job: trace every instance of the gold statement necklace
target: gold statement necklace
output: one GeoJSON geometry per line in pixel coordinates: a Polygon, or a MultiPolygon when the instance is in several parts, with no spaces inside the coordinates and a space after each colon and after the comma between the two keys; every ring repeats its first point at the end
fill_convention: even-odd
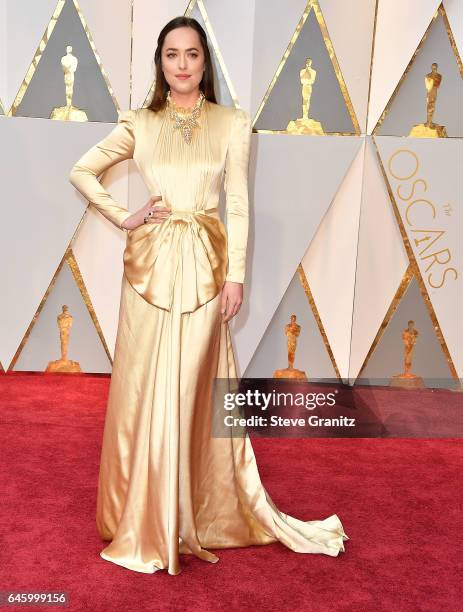
{"type": "Polygon", "coordinates": [[[187,108],[176,105],[172,99],[170,90],[168,90],[166,99],[169,110],[170,117],[175,123],[174,129],[180,129],[184,139],[188,144],[191,142],[192,136],[193,128],[200,127],[198,120],[205,97],[201,90],[197,101],[193,107],[187,108]]]}

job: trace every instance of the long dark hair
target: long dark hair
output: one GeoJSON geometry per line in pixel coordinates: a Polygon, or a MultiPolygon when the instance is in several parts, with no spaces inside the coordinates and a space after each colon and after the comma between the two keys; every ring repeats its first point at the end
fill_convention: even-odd
{"type": "Polygon", "coordinates": [[[158,36],[157,45],[154,57],[155,69],[156,74],[155,79],[155,87],[151,101],[147,107],[151,110],[156,112],[164,108],[166,101],[166,96],[169,89],[169,85],[166,80],[161,65],[161,54],[165,38],[168,33],[174,29],[181,27],[191,27],[198,33],[204,54],[205,60],[205,70],[201,81],[199,87],[203,92],[206,99],[214,103],[217,103],[214,86],[214,78],[212,62],[205,31],[198,21],[194,18],[183,16],[178,16],[167,23],[163,28],[158,36]]]}

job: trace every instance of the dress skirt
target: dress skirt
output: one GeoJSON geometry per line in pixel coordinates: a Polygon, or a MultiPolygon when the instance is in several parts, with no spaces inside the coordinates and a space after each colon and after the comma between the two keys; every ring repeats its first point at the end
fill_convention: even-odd
{"type": "Polygon", "coordinates": [[[188,553],[215,564],[220,558],[208,550],[266,544],[279,541],[294,551],[304,553],[321,553],[333,556],[344,550],[343,541],[349,539],[336,513],[323,520],[302,521],[279,511],[262,484],[249,436],[213,438],[211,392],[214,378],[236,378],[235,361],[228,323],[223,323],[220,311],[221,292],[193,312],[181,312],[181,282],[174,282],[173,303],[170,311],[149,303],[133,288],[124,274],[122,281],[119,321],[102,445],[98,489],[96,523],[102,539],[110,542],[100,553],[102,558],[135,571],[149,573],[165,568],[172,576],[181,573],[180,554],[188,553]]]}

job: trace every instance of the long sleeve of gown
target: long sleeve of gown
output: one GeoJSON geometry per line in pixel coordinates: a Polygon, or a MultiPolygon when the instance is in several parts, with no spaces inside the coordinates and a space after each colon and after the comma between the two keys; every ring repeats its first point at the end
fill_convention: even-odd
{"type": "Polygon", "coordinates": [[[249,220],[248,179],[248,170],[252,128],[252,122],[249,114],[244,109],[236,109],[231,128],[231,133],[225,165],[224,187],[226,196],[227,231],[228,239],[228,270],[225,280],[243,283],[245,275],[249,220]]]}
{"type": "Polygon", "coordinates": [[[96,144],[83,155],[72,168],[69,177],[71,184],[104,216],[120,229],[124,220],[128,218],[132,213],[115,201],[112,197],[103,187],[97,177],[102,174],[105,170],[122,161],[132,158],[135,145],[135,111],[129,110],[119,114],[118,124],[106,137],[96,144]]]}

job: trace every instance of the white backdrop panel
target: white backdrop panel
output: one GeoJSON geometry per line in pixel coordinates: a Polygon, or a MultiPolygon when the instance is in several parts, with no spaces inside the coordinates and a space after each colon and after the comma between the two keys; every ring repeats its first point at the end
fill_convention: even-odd
{"type": "Polygon", "coordinates": [[[360,126],[361,132],[365,133],[366,127],[371,57],[375,14],[376,0],[352,0],[348,2],[339,2],[339,0],[320,0],[320,5],[335,52],[360,126]]]}
{"type": "Polygon", "coordinates": [[[132,109],[142,106],[154,79],[154,55],[158,36],[162,27],[171,19],[179,15],[183,15],[188,4],[186,0],[149,0],[134,0],[133,15],[133,39],[132,74],[132,109]]]}
{"type": "MultiPolygon", "coordinates": [[[[355,228],[359,215],[362,138],[348,137],[297,137],[254,134],[250,174],[251,218],[245,299],[241,312],[232,323],[240,370],[245,371],[302,260],[341,373],[356,377],[409,263],[371,140],[367,138],[363,170],[357,266],[354,280],[355,228]],[[349,314],[354,308],[349,362],[349,314]]],[[[25,118],[0,119],[0,134],[9,152],[0,171],[3,182],[2,212],[13,232],[5,232],[0,253],[4,266],[4,290],[9,297],[0,306],[2,329],[0,360],[7,368],[72,236],[86,204],[68,182],[69,170],[79,156],[115,127],[111,124],[77,124],[25,118]]],[[[236,0],[203,0],[240,105],[255,114],[306,6],[306,0],[236,0]]],[[[168,20],[185,12],[188,0],[133,0],[134,19],[132,40],[131,14],[132,0],[80,0],[80,4],[121,109],[141,107],[153,81],[153,57],[158,33],[168,20]]],[[[459,279],[439,289],[430,288],[431,298],[457,369],[462,375],[463,339],[458,317],[463,301],[461,274],[463,256],[456,230],[462,223],[458,181],[462,158],[460,140],[418,141],[400,139],[393,146],[414,147],[427,174],[429,197],[443,211],[444,204],[451,203],[451,213],[441,217],[459,279]]],[[[440,0],[379,0],[368,125],[372,131],[438,7],[440,0]]],[[[125,235],[92,209],[82,223],[73,248],[111,353],[116,335],[125,235]]],[[[359,0],[349,3],[320,0],[320,4],[362,131],[365,125],[375,0],[359,0]]],[[[7,111],[16,95],[58,0],[0,0],[0,97],[7,111]]],[[[108,171],[104,182],[116,199],[134,211],[145,203],[148,193],[133,164],[123,164],[108,171]]],[[[460,54],[463,50],[463,4],[457,0],[444,0],[460,54]]],[[[393,140],[377,139],[386,155],[393,140]]]]}
{"type": "Polygon", "coordinates": [[[7,35],[6,12],[6,0],[0,0],[0,113],[4,115],[2,106],[6,106],[7,82],[7,35]]]}
{"type": "Polygon", "coordinates": [[[115,97],[121,109],[129,109],[130,89],[131,24],[131,0],[88,0],[79,0],[79,4],[91,34],[102,63],[114,92],[115,97]]]}
{"type": "Polygon", "coordinates": [[[344,179],[330,207],[324,217],[302,261],[302,265],[306,273],[309,285],[338,368],[343,379],[348,377],[355,280],[358,235],[364,159],[364,139],[363,143],[344,179]]]}
{"type": "Polygon", "coordinates": [[[237,318],[236,340],[238,360],[241,372],[246,368],[269,322],[289,284],[337,190],[362,143],[362,139],[358,137],[304,137],[284,135],[254,134],[250,176],[253,180],[247,276],[247,298],[237,318]]]}
{"type": "MultiPolygon", "coordinates": [[[[126,241],[126,233],[117,228],[100,214],[96,209],[90,207],[75,238],[73,245],[73,251],[89,294],[111,356],[113,356],[116,337],[120,296],[120,288],[123,271],[123,264],[122,257],[126,241]]],[[[128,193],[128,178],[127,174],[128,162],[122,162],[107,171],[102,182],[104,186],[121,205],[126,206],[129,200],[128,193]]]]}
{"type": "Polygon", "coordinates": [[[356,275],[350,363],[350,380],[354,381],[362,366],[383,320],[408,266],[408,260],[390,200],[371,137],[366,138],[364,173],[356,275]]]}

